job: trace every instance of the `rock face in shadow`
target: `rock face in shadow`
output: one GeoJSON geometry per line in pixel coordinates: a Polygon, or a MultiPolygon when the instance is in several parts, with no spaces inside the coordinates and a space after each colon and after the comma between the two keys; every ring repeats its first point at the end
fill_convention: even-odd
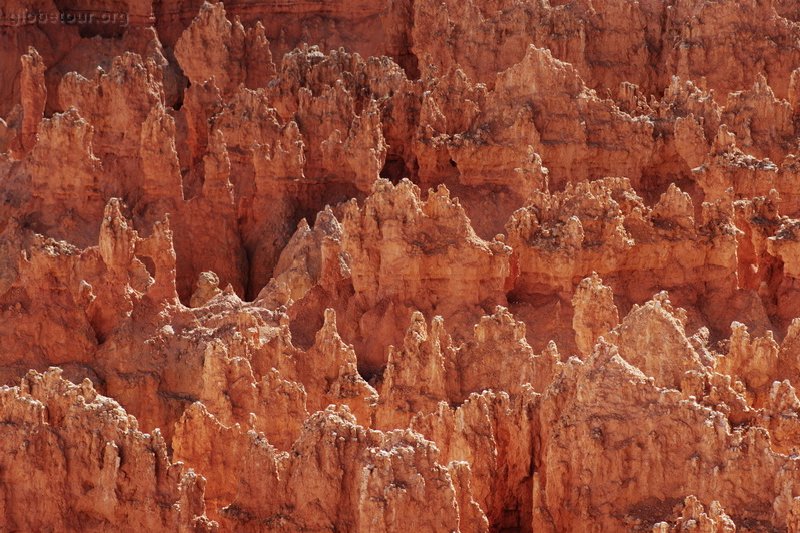
{"type": "Polygon", "coordinates": [[[0,531],[351,531],[355,532],[800,531],[800,9],[790,1],[625,0],[206,1],[15,0],[0,9],[0,438],[0,531]]]}

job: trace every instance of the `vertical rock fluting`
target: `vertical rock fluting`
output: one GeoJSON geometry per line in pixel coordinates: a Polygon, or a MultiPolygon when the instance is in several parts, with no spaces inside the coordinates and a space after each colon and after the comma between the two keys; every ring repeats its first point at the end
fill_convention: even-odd
{"type": "Polygon", "coordinates": [[[0,374],[0,531],[344,531],[348,532],[631,531],[800,531],[800,144],[800,10],[788,0],[361,1],[187,0],[181,2],[53,0],[15,0],[0,6],[0,374]]]}
{"type": "Polygon", "coordinates": [[[0,389],[2,412],[3,513],[0,519],[4,530],[68,530],[105,531],[111,523],[152,531],[217,531],[219,525],[205,517],[204,478],[179,463],[172,463],[169,458],[167,444],[157,431],[151,435],[140,431],[137,420],[111,399],[98,394],[87,379],[77,386],[63,379],[59,370],[53,368],[42,375],[33,371],[26,375],[19,386],[0,389]]]}

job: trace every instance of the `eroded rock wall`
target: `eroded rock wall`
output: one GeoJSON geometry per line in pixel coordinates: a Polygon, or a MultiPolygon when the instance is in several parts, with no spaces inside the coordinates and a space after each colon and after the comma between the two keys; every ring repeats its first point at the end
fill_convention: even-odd
{"type": "Polygon", "coordinates": [[[800,11],[789,1],[640,1],[394,0],[367,2],[17,0],[0,8],[0,375],[0,531],[463,531],[800,531],[800,172],[797,123],[800,113],[800,11]]]}

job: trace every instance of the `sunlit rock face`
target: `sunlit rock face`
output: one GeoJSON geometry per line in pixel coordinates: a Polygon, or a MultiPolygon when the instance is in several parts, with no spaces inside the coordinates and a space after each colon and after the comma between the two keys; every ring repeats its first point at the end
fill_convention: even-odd
{"type": "Polygon", "coordinates": [[[0,6],[0,487],[0,531],[489,532],[637,531],[666,532],[800,531],[800,12],[794,1],[626,0],[175,1],[14,0],[0,6]]]}

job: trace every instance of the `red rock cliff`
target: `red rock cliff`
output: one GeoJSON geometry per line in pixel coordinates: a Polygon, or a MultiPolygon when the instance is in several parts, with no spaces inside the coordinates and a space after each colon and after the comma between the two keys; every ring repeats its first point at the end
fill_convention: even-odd
{"type": "Polygon", "coordinates": [[[13,0],[0,6],[0,472],[0,531],[337,531],[341,532],[800,531],[800,7],[788,0],[473,0],[285,1],[13,0]]]}

